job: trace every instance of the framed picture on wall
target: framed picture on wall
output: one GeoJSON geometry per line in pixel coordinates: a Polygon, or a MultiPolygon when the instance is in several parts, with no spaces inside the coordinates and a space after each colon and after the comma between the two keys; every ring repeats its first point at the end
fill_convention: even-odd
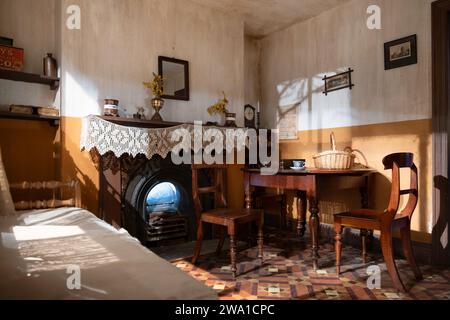
{"type": "Polygon", "coordinates": [[[388,70],[415,64],[417,64],[418,60],[417,49],[417,35],[413,35],[403,38],[385,43],[384,47],[385,55],[385,70],[388,70]]]}
{"type": "Polygon", "coordinates": [[[325,76],[323,79],[325,83],[324,86],[325,89],[323,93],[326,95],[331,92],[343,89],[348,88],[351,90],[354,86],[352,82],[352,73],[355,71],[350,68],[349,67],[348,71],[343,72],[332,76],[330,77],[325,76]]]}

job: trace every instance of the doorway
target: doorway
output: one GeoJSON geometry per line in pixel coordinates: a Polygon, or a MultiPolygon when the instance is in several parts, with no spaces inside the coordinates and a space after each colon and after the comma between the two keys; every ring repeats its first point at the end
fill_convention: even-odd
{"type": "Polygon", "coordinates": [[[450,229],[450,197],[449,193],[450,153],[450,35],[450,0],[439,0],[432,3],[432,47],[433,65],[432,69],[433,87],[432,91],[433,101],[433,200],[432,260],[433,265],[450,266],[450,243],[449,239],[450,229]]]}

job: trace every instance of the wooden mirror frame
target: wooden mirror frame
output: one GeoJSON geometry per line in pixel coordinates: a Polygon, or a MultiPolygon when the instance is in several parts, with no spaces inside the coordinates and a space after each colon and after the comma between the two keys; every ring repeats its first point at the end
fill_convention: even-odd
{"type": "Polygon", "coordinates": [[[167,95],[165,94],[161,96],[162,98],[167,99],[176,100],[189,101],[190,99],[189,73],[189,62],[185,60],[182,60],[163,56],[159,56],[158,59],[158,74],[164,77],[163,72],[163,62],[169,62],[183,65],[184,67],[185,85],[186,94],[183,96],[167,95]]]}

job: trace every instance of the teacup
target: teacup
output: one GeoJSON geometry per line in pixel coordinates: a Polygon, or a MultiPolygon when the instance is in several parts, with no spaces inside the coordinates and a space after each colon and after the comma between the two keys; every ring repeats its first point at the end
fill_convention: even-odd
{"type": "Polygon", "coordinates": [[[293,163],[293,167],[296,168],[304,168],[306,164],[306,161],[304,160],[293,160],[292,163],[293,163]]]}

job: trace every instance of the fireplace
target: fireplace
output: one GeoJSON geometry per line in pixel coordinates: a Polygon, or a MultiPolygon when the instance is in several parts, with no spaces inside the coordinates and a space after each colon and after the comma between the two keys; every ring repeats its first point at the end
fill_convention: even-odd
{"type": "Polygon", "coordinates": [[[188,217],[182,214],[179,208],[182,190],[171,182],[160,182],[153,186],[147,195],[145,202],[145,220],[148,224],[147,229],[147,242],[158,242],[166,240],[172,240],[188,237],[188,217]]]}
{"type": "Polygon", "coordinates": [[[137,237],[144,244],[150,246],[157,246],[170,243],[190,241],[195,239],[196,219],[192,203],[191,174],[190,166],[183,165],[179,166],[172,163],[169,156],[166,160],[155,155],[151,160],[147,160],[132,173],[125,191],[124,200],[124,226],[132,235],[137,237]]]}

